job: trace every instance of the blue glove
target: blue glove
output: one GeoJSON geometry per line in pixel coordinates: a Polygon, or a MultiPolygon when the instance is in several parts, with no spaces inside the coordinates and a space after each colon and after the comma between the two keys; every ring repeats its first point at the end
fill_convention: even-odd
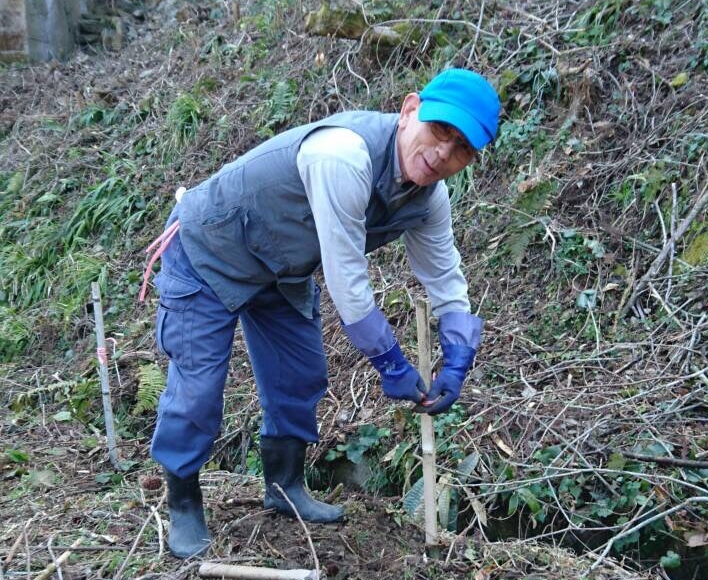
{"type": "Polygon", "coordinates": [[[472,365],[480,342],[484,322],[481,318],[466,312],[446,312],[439,317],[439,327],[440,342],[443,355],[443,367],[431,386],[424,403],[416,406],[413,410],[417,412],[425,412],[431,415],[436,415],[447,411],[459,397],[462,385],[469,369],[472,365]]]}
{"type": "Polygon", "coordinates": [[[390,326],[385,316],[378,308],[374,307],[363,319],[351,324],[343,324],[343,329],[352,342],[357,346],[381,375],[382,379],[382,388],[387,396],[394,399],[403,399],[418,402],[422,401],[426,390],[424,382],[416,370],[412,367],[403,354],[390,326]]]}
{"type": "Polygon", "coordinates": [[[390,398],[408,400],[418,403],[423,400],[426,390],[426,385],[415,368],[410,364],[403,354],[397,341],[390,350],[385,353],[369,358],[371,363],[381,375],[383,392],[390,398]]]}
{"type": "Polygon", "coordinates": [[[426,397],[427,404],[420,404],[415,407],[414,411],[427,413],[431,415],[436,415],[447,411],[458,398],[467,372],[473,363],[476,352],[474,348],[464,345],[442,344],[443,360],[443,368],[434,381],[426,397]]]}

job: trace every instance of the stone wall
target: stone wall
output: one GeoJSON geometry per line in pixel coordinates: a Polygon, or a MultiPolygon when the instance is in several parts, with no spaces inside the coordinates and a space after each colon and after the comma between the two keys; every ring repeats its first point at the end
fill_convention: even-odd
{"type": "Polygon", "coordinates": [[[25,0],[0,0],[0,61],[9,62],[25,59],[27,54],[27,32],[25,12],[25,0]]]}
{"type": "Polygon", "coordinates": [[[88,9],[86,0],[0,0],[0,61],[9,62],[21,60],[42,61],[55,59],[62,60],[68,57],[74,46],[78,22],[82,12],[88,9]]]}

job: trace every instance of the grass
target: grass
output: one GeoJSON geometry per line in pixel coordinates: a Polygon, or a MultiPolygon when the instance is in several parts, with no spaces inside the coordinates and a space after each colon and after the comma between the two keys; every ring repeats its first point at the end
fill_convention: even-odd
{"type": "MultiPolygon", "coordinates": [[[[484,347],[455,412],[437,420],[440,470],[449,474],[473,450],[481,458],[466,487],[457,500],[466,514],[488,513],[491,526],[515,517],[518,533],[546,533],[549,544],[477,542],[489,528],[474,524],[449,556],[461,574],[498,573],[499,562],[552,577],[573,577],[554,566],[591,566],[580,553],[572,564],[563,559],[559,536],[579,533],[573,526],[600,527],[609,535],[630,522],[641,522],[643,511],[678,505],[705,484],[702,472],[615,461],[613,474],[603,470],[610,458],[652,439],[693,460],[704,458],[706,442],[694,413],[705,397],[704,369],[701,268],[706,261],[704,215],[697,219],[677,248],[672,271],[667,264],[626,320],[616,320],[623,292],[645,271],[665,242],[661,227],[687,214],[701,187],[707,111],[698,89],[705,84],[705,15],[687,3],[601,1],[575,12],[558,9],[553,19],[530,2],[522,6],[532,17],[513,11],[438,3],[435,13],[416,5],[422,42],[392,49],[302,35],[300,6],[262,1],[258,10],[232,22],[224,5],[209,4],[192,20],[156,27],[159,45],[137,37],[123,55],[96,55],[108,80],[135,69],[127,88],[115,86],[115,103],[75,95],[64,82],[91,84],[94,62],[54,66],[61,81],[52,84],[41,66],[22,70],[44,80],[36,100],[17,98],[18,125],[0,140],[0,344],[5,398],[19,406],[7,420],[8,447],[33,449],[25,470],[55,469],[72,500],[62,505],[32,489],[25,474],[10,475],[4,482],[19,496],[41,503],[50,523],[31,529],[43,547],[48,538],[111,533],[128,546],[118,554],[97,552],[88,557],[94,570],[117,572],[155,501],[143,501],[138,475],[157,470],[148,458],[149,432],[165,360],[153,360],[152,309],[134,305],[144,263],[141,250],[161,229],[176,184],[193,185],[270,133],[343,108],[396,107],[401,97],[444,65],[472,65],[489,75],[500,89],[505,107],[499,137],[481,164],[449,180],[455,230],[471,292],[487,322],[484,347]],[[87,289],[97,279],[106,297],[106,323],[119,352],[111,367],[117,415],[129,459],[139,462],[123,473],[106,470],[87,289]],[[47,452],[48,448],[79,450],[64,463],[47,452]],[[676,205],[671,199],[671,183],[679,185],[676,205]]],[[[399,408],[381,398],[375,378],[342,337],[334,307],[325,299],[323,315],[332,382],[329,396],[322,404],[321,442],[311,460],[317,470],[329,450],[356,450],[375,465],[393,453],[372,486],[381,493],[407,490],[418,469],[416,432],[399,408]],[[363,423],[390,430],[390,436],[363,441],[359,428],[363,423]]],[[[257,439],[258,407],[241,337],[237,337],[229,381],[225,437],[239,432],[221,463],[259,473],[257,453],[238,444],[257,439]]],[[[378,297],[405,345],[414,345],[409,298],[421,292],[408,271],[401,243],[369,257],[378,297]]],[[[157,523],[151,522],[123,576],[174,571],[174,565],[158,555],[157,523]]],[[[392,18],[409,18],[410,5],[397,2],[363,2],[362,10],[392,18]]],[[[670,515],[677,537],[702,520],[704,505],[670,515]]],[[[32,515],[18,504],[0,504],[15,538],[32,515]]],[[[252,540],[217,531],[216,553],[227,556],[234,539],[248,552],[252,540]]],[[[217,460],[209,466],[210,494],[228,484],[217,460]]],[[[626,557],[650,566],[634,541],[614,544],[626,557]]],[[[666,545],[656,559],[672,566],[684,551],[666,545]]],[[[353,535],[368,550],[378,528],[358,519],[369,536],[353,535]]],[[[640,542],[668,532],[650,526],[637,532],[640,542]]],[[[45,553],[38,547],[32,569],[41,570],[45,553]]],[[[260,544],[263,559],[275,563],[279,557],[260,544]]],[[[425,575],[425,565],[411,564],[411,577],[425,575]]],[[[10,69],[2,69],[3,79],[18,92],[10,69]]]]}

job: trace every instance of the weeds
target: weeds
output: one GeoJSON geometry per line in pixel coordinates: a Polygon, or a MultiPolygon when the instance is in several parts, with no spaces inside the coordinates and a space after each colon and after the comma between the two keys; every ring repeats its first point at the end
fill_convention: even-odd
{"type": "Polygon", "coordinates": [[[260,127],[259,134],[263,139],[271,136],[291,118],[297,101],[296,86],[295,81],[289,80],[287,81],[278,81],[273,85],[270,98],[266,102],[264,106],[257,113],[262,119],[255,124],[260,127]]]}
{"type": "MultiPolygon", "coordinates": [[[[172,185],[194,183],[262,137],[345,108],[396,110],[400,99],[445,66],[469,66],[493,77],[504,101],[499,137],[481,165],[450,180],[455,228],[472,298],[488,321],[477,365],[452,413],[436,419],[442,524],[458,533],[445,571],[417,565],[388,551],[376,561],[380,578],[529,574],[552,578],[583,577],[604,547],[639,566],[687,569],[703,555],[704,490],[706,441],[700,412],[705,408],[705,211],[699,214],[622,317],[621,300],[671,240],[671,223],[684,217],[704,189],[705,101],[699,89],[704,86],[708,48],[704,9],[688,2],[606,0],[548,11],[530,3],[499,6],[446,3],[363,2],[369,21],[415,17],[411,44],[391,50],[336,38],[312,38],[302,32],[301,5],[263,0],[236,20],[226,4],[190,6],[187,20],[153,20],[157,45],[137,36],[121,55],[98,55],[106,83],[117,82],[105,100],[83,101],[97,74],[87,61],[0,71],[14,96],[0,118],[0,354],[6,398],[13,408],[4,433],[7,543],[24,536],[30,552],[2,565],[9,575],[40,566],[49,537],[105,534],[132,541],[146,517],[146,500],[131,474],[106,471],[86,300],[89,282],[98,278],[111,300],[107,320],[124,352],[153,349],[151,310],[138,310],[133,303],[143,264],[140,250],[162,226],[172,185]],[[42,495],[41,481],[60,487],[73,501],[55,503],[56,494],[42,495]],[[523,542],[477,541],[477,537],[527,536],[523,542]],[[559,546],[572,537],[576,551],[570,558],[559,546]],[[65,462],[51,454],[71,447],[65,462]],[[41,511],[49,524],[30,519],[41,511]]],[[[416,417],[381,398],[376,385],[362,390],[362,373],[331,304],[324,300],[323,325],[330,363],[330,393],[321,405],[321,450],[343,461],[348,455],[372,466],[371,493],[408,495],[420,477],[416,417]]],[[[244,557],[276,564],[300,559],[302,544],[269,546],[258,542],[272,523],[250,507],[224,515],[218,511],[243,489],[217,460],[203,472],[215,534],[214,553],[228,555],[237,544],[244,557]]],[[[420,541],[401,508],[362,505],[355,493],[344,492],[353,528],[368,530],[357,545],[347,534],[319,538],[323,553],[340,553],[353,579],[362,561],[369,562],[381,528],[409,554],[419,552],[420,541]],[[400,527],[384,528],[390,514],[400,527]],[[368,509],[376,520],[359,519],[368,509]]],[[[162,382],[157,368],[126,357],[112,362],[122,367],[117,409],[120,432],[131,438],[122,450],[150,472],[147,428],[162,382]]],[[[241,341],[234,352],[228,388],[237,393],[224,426],[224,446],[238,432],[243,472],[262,475],[257,448],[257,401],[241,341]]],[[[411,343],[410,297],[421,291],[406,269],[402,243],[368,258],[386,292],[374,292],[405,344],[411,343]]],[[[173,564],[153,557],[158,543],[151,529],[135,553],[87,552],[87,566],[111,576],[129,560],[124,576],[159,573],[173,564]]],[[[639,578],[612,561],[607,576],[639,578]]]]}
{"type": "Polygon", "coordinates": [[[195,136],[200,125],[209,118],[209,107],[207,101],[202,97],[188,93],[181,95],[173,102],[168,111],[166,120],[170,133],[167,144],[164,149],[165,159],[172,159],[195,136]]]}

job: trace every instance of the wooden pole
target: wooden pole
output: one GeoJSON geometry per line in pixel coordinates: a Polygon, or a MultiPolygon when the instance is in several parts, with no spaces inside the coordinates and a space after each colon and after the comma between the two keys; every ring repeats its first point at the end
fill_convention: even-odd
{"type": "Polygon", "coordinates": [[[96,281],[91,284],[97,343],[97,356],[99,363],[99,373],[100,379],[106,431],[110,461],[115,469],[120,469],[116,440],[108,374],[107,356],[105,342],[103,314],[101,300],[100,287],[96,281]]]}
{"type": "MultiPolygon", "coordinates": [[[[438,541],[437,522],[437,512],[435,496],[436,484],[435,443],[433,423],[433,418],[424,412],[421,416],[421,438],[424,494],[425,532],[427,546],[436,546],[438,541]]],[[[430,304],[428,300],[419,297],[416,301],[416,310],[418,349],[418,371],[429,390],[432,378],[430,321],[430,304]]]]}
{"type": "Polygon", "coordinates": [[[279,570],[261,567],[225,564],[208,562],[205,562],[200,565],[198,572],[199,576],[204,577],[229,578],[235,578],[245,580],[318,580],[318,576],[316,570],[303,570],[299,569],[285,570],[279,570]]]}
{"type": "Polygon", "coordinates": [[[72,554],[71,549],[78,547],[82,543],[82,539],[80,538],[73,542],[70,548],[59,556],[55,561],[51,563],[33,579],[36,580],[47,580],[54,575],[54,574],[69,558],[72,554]]]}

